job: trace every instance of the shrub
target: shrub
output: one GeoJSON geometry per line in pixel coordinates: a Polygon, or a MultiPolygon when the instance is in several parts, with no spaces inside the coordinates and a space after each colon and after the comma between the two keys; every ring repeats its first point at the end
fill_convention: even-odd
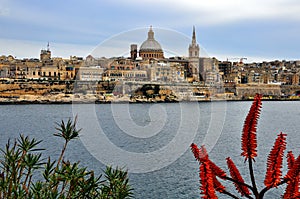
{"type": "Polygon", "coordinates": [[[5,149],[1,150],[3,156],[0,160],[0,198],[14,199],[17,198],[33,198],[38,199],[51,198],[91,198],[108,199],[117,198],[123,199],[132,197],[132,190],[129,184],[128,173],[119,168],[114,169],[109,166],[106,167],[104,179],[102,175],[96,176],[93,171],[89,171],[86,167],[81,167],[78,162],[72,163],[68,160],[64,160],[64,154],[69,142],[79,137],[79,131],[76,127],[76,118],[73,122],[70,118],[66,124],[63,120],[56,128],[57,131],[54,135],[64,139],[64,145],[57,161],[52,161],[50,157],[45,161],[42,157],[42,149],[37,146],[42,142],[35,139],[31,139],[27,136],[22,135],[12,143],[10,139],[6,145],[5,149]],[[33,179],[41,174],[43,175],[38,179],[33,179]]]}

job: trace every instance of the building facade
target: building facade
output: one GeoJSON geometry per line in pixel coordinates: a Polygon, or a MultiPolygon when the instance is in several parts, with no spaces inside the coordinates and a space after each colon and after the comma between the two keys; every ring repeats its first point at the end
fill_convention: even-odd
{"type": "Polygon", "coordinates": [[[104,68],[102,68],[99,66],[94,66],[90,67],[80,67],[80,68],[77,74],[77,78],[80,80],[85,81],[102,81],[103,79],[104,68]]]}

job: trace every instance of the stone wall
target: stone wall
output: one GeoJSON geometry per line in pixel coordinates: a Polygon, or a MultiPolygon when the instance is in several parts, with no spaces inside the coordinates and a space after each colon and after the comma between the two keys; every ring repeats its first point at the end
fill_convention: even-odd
{"type": "Polygon", "coordinates": [[[281,90],[280,85],[259,84],[258,84],[238,84],[236,87],[236,93],[238,97],[243,99],[244,98],[252,97],[257,93],[268,96],[275,96],[280,97],[281,95],[281,90]]]}

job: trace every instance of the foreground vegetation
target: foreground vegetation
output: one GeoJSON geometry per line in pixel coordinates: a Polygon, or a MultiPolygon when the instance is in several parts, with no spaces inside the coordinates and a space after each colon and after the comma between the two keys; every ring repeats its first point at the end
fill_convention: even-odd
{"type": "Polygon", "coordinates": [[[76,119],[73,121],[69,119],[66,124],[63,120],[56,128],[57,132],[54,135],[63,139],[64,143],[58,160],[51,160],[51,156],[43,160],[42,152],[44,149],[39,148],[41,141],[22,135],[17,139],[13,141],[8,140],[5,149],[1,150],[0,169],[0,198],[13,199],[22,199],[27,198],[42,199],[46,198],[53,199],[89,198],[104,199],[120,199],[131,198],[133,194],[129,182],[127,171],[118,168],[106,167],[104,174],[104,178],[102,175],[96,176],[93,171],[89,171],[86,167],[81,167],[79,162],[72,163],[63,158],[69,142],[79,137],[79,131],[76,127],[76,119]]]}
{"type": "Polygon", "coordinates": [[[283,159],[286,146],[286,134],[280,133],[275,141],[274,145],[269,154],[267,161],[265,178],[264,183],[265,187],[261,190],[258,190],[257,183],[255,178],[253,165],[257,156],[257,146],[256,131],[262,103],[261,101],[262,97],[261,95],[256,95],[245,121],[243,129],[241,141],[242,151],[241,156],[245,157],[245,162],[248,162],[249,173],[251,181],[250,185],[245,182],[240,172],[230,157],[226,158],[227,164],[230,175],[229,177],[223,170],[210,160],[207,152],[204,146],[199,147],[195,144],[191,144],[191,148],[193,153],[200,165],[199,172],[201,186],[200,187],[202,198],[217,199],[216,191],[229,197],[237,199],[239,198],[223,186],[219,180],[228,181],[232,182],[241,196],[251,199],[260,199],[264,198],[265,193],[272,189],[284,184],[287,184],[286,189],[282,196],[285,199],[299,199],[300,197],[299,187],[300,187],[299,181],[300,175],[300,154],[296,159],[291,150],[287,154],[287,166],[288,170],[284,178],[282,175],[283,159]]]}

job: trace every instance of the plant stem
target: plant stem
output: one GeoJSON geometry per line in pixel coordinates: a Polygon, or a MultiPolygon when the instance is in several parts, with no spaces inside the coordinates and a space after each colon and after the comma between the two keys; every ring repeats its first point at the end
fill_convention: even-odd
{"type": "Polygon", "coordinates": [[[22,174],[24,170],[25,167],[23,165],[20,169],[21,163],[23,160],[24,162],[24,158],[27,152],[25,150],[24,152],[23,150],[22,155],[18,162],[17,167],[20,168],[19,173],[19,175],[17,181],[19,183],[22,176],[22,174]]]}
{"type": "MultiPolygon", "coordinates": [[[[269,187],[265,187],[259,194],[259,198],[258,196],[259,199],[263,199],[265,193],[272,188],[274,187],[267,186],[269,187]]],[[[278,184],[276,185],[279,186],[283,184],[287,183],[287,180],[283,179],[285,180],[283,180],[278,184]]]]}
{"type": "Polygon", "coordinates": [[[233,179],[229,177],[225,176],[224,179],[227,180],[228,180],[235,183],[245,186],[252,190],[252,192],[254,192],[253,187],[247,184],[233,179]]]}
{"type": "Polygon", "coordinates": [[[68,199],[72,198],[71,197],[71,195],[73,191],[73,186],[71,182],[70,183],[70,184],[67,196],[65,197],[68,199]]]}
{"type": "Polygon", "coordinates": [[[64,145],[59,158],[57,164],[56,169],[58,169],[59,165],[62,160],[67,146],[68,142],[66,141],[64,144],[64,145]]]}
{"type": "Polygon", "coordinates": [[[229,192],[228,192],[225,190],[222,192],[221,193],[229,196],[236,199],[240,199],[238,197],[234,195],[229,192]]]}
{"type": "Polygon", "coordinates": [[[27,195],[29,193],[30,185],[31,187],[32,177],[32,173],[29,178],[28,184],[27,187],[27,195]]]}
{"type": "Polygon", "coordinates": [[[28,180],[30,175],[31,175],[31,167],[30,169],[29,167],[28,172],[23,183],[23,187],[26,187],[27,181],[28,180]]]}
{"type": "MultiPolygon", "coordinates": [[[[55,172],[57,172],[59,168],[60,163],[62,160],[68,143],[67,140],[64,144],[64,145],[59,158],[55,169],[55,172]]],[[[54,189],[56,192],[59,184],[59,181],[56,186],[55,185],[54,189]]]]}
{"type": "Polygon", "coordinates": [[[251,160],[251,158],[248,159],[249,161],[248,160],[249,164],[249,169],[252,185],[253,189],[251,190],[253,190],[253,194],[254,194],[256,198],[258,198],[258,194],[259,196],[257,189],[255,179],[253,168],[252,158],[251,160]]]}
{"type": "Polygon", "coordinates": [[[62,195],[64,191],[66,186],[67,186],[67,181],[64,181],[59,195],[62,195]]]}

